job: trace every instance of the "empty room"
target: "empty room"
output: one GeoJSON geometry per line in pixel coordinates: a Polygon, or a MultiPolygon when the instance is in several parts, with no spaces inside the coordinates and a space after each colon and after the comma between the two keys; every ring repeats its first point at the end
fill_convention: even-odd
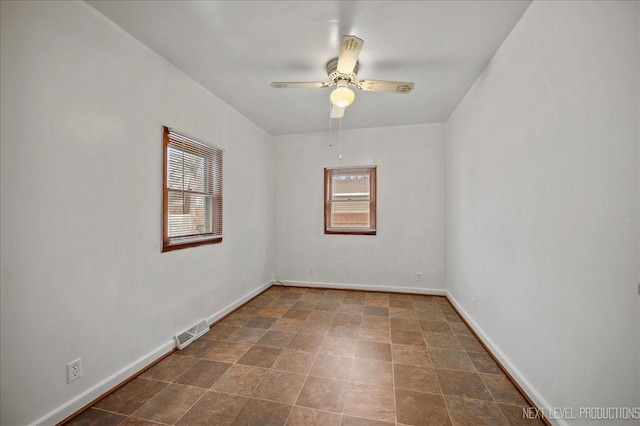
{"type": "Polygon", "coordinates": [[[638,425],[640,421],[640,1],[4,1],[0,1],[0,425],[5,426],[46,425],[138,426],[167,425],[405,425],[638,425]]]}

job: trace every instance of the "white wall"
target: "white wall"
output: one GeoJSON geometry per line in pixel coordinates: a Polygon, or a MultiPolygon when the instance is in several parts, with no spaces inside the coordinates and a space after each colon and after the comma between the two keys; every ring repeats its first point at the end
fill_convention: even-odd
{"type": "Polygon", "coordinates": [[[277,274],[281,280],[328,285],[345,285],[404,291],[442,291],[445,287],[445,151],[443,124],[432,124],[348,130],[342,132],[342,160],[339,160],[338,132],[333,135],[334,147],[329,147],[329,132],[275,137],[276,234],[277,274]],[[325,235],[323,220],[323,168],[327,167],[377,165],[377,236],[325,235]],[[416,281],[416,272],[422,273],[422,281],[416,281]],[[313,275],[308,269],[313,264],[313,275]]]}
{"type": "MultiPolygon", "coordinates": [[[[639,35],[638,2],[533,2],[447,123],[447,262],[448,291],[490,341],[536,399],[549,407],[574,407],[576,417],[580,406],[640,406],[639,301],[637,286],[639,278],[639,35]],[[470,298],[476,298],[475,311],[470,298]]],[[[574,423],[588,424],[583,418],[574,423]]]]}
{"type": "MultiPolygon", "coordinates": [[[[83,2],[2,2],[1,11],[1,327],[1,424],[9,426],[31,423],[77,397],[137,360],[145,361],[170,348],[171,335],[200,319],[208,317],[270,281],[273,270],[273,150],[270,136],[83,2]],[[224,243],[161,254],[162,125],[169,125],[225,149],[224,243]],[[82,356],[85,376],[70,385],[65,382],[65,363],[82,356]]],[[[47,419],[52,424],[78,407],[77,403],[47,419]]]]}

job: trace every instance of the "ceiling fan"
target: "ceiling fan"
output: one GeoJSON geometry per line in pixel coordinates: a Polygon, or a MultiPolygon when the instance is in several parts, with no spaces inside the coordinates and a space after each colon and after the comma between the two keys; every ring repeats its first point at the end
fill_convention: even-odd
{"type": "Polygon", "coordinates": [[[397,93],[408,93],[412,91],[415,83],[409,82],[374,80],[357,80],[357,74],[359,66],[358,59],[364,41],[352,35],[344,35],[342,39],[338,57],[331,60],[326,65],[329,81],[325,82],[273,82],[269,85],[274,88],[323,88],[336,86],[330,96],[332,105],[331,118],[339,118],[343,116],[345,108],[354,101],[355,95],[349,86],[353,86],[360,90],[397,93]]]}

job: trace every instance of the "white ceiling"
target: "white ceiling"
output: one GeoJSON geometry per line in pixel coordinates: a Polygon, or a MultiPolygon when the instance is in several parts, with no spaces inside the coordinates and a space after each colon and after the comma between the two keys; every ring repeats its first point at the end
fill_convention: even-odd
{"type": "Polygon", "coordinates": [[[89,4],[197,81],[227,103],[272,135],[326,131],[329,127],[329,96],[332,89],[274,89],[269,87],[271,81],[327,81],[325,63],[338,55],[340,35],[352,34],[364,40],[358,75],[360,79],[415,81],[415,90],[408,95],[356,91],[356,100],[346,111],[342,124],[343,129],[440,122],[446,121],[464,95],[529,5],[530,1],[392,1],[384,2],[320,1],[89,1],[89,4]]]}

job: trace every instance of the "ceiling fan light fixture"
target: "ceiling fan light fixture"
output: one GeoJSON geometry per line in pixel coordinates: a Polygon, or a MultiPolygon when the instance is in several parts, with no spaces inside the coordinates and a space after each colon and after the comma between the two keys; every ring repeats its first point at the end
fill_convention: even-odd
{"type": "Polygon", "coordinates": [[[352,104],[355,98],[355,94],[352,90],[348,88],[348,82],[341,81],[337,83],[337,88],[331,93],[330,98],[332,104],[338,107],[343,108],[348,106],[352,104]]]}

